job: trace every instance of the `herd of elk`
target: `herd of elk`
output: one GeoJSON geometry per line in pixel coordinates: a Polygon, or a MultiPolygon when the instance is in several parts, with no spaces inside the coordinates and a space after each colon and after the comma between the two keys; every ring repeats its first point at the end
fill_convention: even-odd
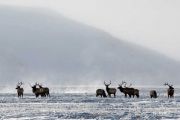
{"type": "Polygon", "coordinates": [[[109,88],[109,85],[111,85],[111,80],[108,85],[104,80],[104,85],[106,86],[106,90],[108,94],[108,95],[110,98],[112,93],[114,96],[115,98],[116,96],[116,88],[109,88]]]}
{"type": "MultiPolygon", "coordinates": [[[[48,97],[49,96],[50,98],[49,88],[45,87],[41,87],[43,86],[37,83],[34,85],[30,87],[32,87],[32,91],[35,95],[37,98],[39,96],[44,97],[48,97]]],[[[17,93],[18,97],[23,97],[23,95],[24,89],[20,86],[24,83],[21,82],[18,82],[16,89],[17,89],[17,93]]]]}
{"type": "Polygon", "coordinates": [[[119,88],[120,92],[124,93],[124,94],[126,98],[128,94],[129,95],[130,99],[132,95],[134,97],[135,95],[138,99],[139,97],[139,90],[137,89],[132,88],[131,85],[131,83],[129,87],[126,86],[127,83],[123,81],[121,82],[123,83],[119,84],[118,90],[119,88]],[[125,84],[124,87],[121,85],[125,84]]]}
{"type": "Polygon", "coordinates": [[[24,89],[20,87],[22,86],[20,85],[24,84],[22,82],[18,82],[16,89],[17,89],[17,93],[18,97],[23,97],[23,95],[24,89]]]}
{"type": "MultiPolygon", "coordinates": [[[[127,97],[127,95],[131,98],[132,95],[133,99],[135,95],[138,99],[139,97],[139,90],[132,87],[130,86],[133,84],[131,84],[127,87],[126,85],[127,83],[123,81],[122,82],[117,89],[121,90],[119,91],[123,93],[124,93],[125,97],[127,97]]],[[[30,87],[32,87],[32,91],[35,95],[37,97],[41,96],[42,97],[50,97],[49,89],[48,87],[44,87],[41,85],[37,83],[34,83],[36,84],[30,87]]],[[[104,84],[106,87],[106,91],[102,89],[97,89],[96,92],[96,97],[100,96],[103,97],[107,97],[106,92],[107,93],[110,98],[112,93],[113,94],[115,98],[116,96],[116,88],[109,88],[110,84],[111,86],[111,80],[108,85],[104,80],[104,84]]],[[[173,85],[167,84],[169,83],[165,83],[164,85],[170,87],[167,90],[168,99],[169,98],[173,98],[174,96],[174,89],[173,85]]],[[[18,82],[16,89],[17,89],[17,93],[18,97],[23,97],[23,94],[24,90],[21,86],[24,84],[22,82],[18,82]]],[[[150,90],[150,97],[153,98],[157,98],[157,94],[156,90],[150,90]]]]}
{"type": "Polygon", "coordinates": [[[45,87],[41,87],[43,86],[37,83],[34,85],[30,87],[32,87],[32,91],[35,95],[36,97],[41,96],[41,97],[45,97],[48,96],[46,97],[50,96],[49,92],[49,88],[45,87]]]}
{"type": "MultiPolygon", "coordinates": [[[[132,95],[133,99],[135,95],[138,99],[139,97],[139,90],[132,87],[130,86],[133,84],[131,84],[127,87],[126,85],[127,83],[123,81],[122,82],[117,89],[121,90],[119,91],[123,93],[124,93],[125,97],[127,97],[127,95],[131,98],[132,95]]],[[[104,80],[104,85],[106,86],[106,91],[109,97],[111,97],[111,94],[115,95],[113,96],[116,97],[116,89],[114,88],[109,88],[109,85],[111,85],[111,80],[108,85],[104,80]]],[[[167,91],[168,99],[170,96],[170,98],[174,97],[174,90],[173,85],[169,85],[168,83],[163,84],[169,86],[168,90],[167,91]]],[[[96,97],[100,96],[103,97],[107,97],[105,91],[105,90],[101,89],[97,89],[96,92],[96,97]]],[[[150,96],[150,98],[156,98],[158,97],[157,94],[156,90],[150,90],[149,94],[150,96]]]]}

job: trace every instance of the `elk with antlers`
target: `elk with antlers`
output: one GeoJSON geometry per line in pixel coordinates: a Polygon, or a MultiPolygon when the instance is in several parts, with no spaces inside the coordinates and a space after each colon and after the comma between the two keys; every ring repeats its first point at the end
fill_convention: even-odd
{"type": "Polygon", "coordinates": [[[45,87],[41,87],[43,86],[37,83],[34,85],[30,87],[32,87],[32,91],[35,95],[36,97],[40,96],[43,97],[50,96],[49,92],[49,88],[45,87]],[[37,88],[37,86],[38,86],[38,87],[37,88]]]}
{"type": "Polygon", "coordinates": [[[126,87],[126,85],[127,83],[123,81],[121,82],[123,83],[119,84],[118,90],[119,88],[120,92],[124,93],[126,98],[128,94],[129,95],[130,99],[132,95],[134,97],[135,95],[138,99],[139,97],[139,90],[137,89],[131,88],[131,84],[132,85],[131,83],[129,87],[126,87]],[[125,84],[125,86],[124,87],[121,85],[125,84]]]}
{"type": "Polygon", "coordinates": [[[166,85],[170,87],[167,89],[167,92],[168,98],[170,97],[171,98],[175,97],[174,96],[174,89],[173,85],[169,85],[168,83],[163,84],[166,86],[166,85]]]}
{"type": "Polygon", "coordinates": [[[20,85],[24,84],[22,82],[18,82],[16,89],[17,89],[17,93],[18,97],[23,97],[23,95],[24,89],[20,87],[22,86],[20,85]]]}
{"type": "Polygon", "coordinates": [[[114,96],[115,98],[116,96],[116,88],[109,88],[110,83],[111,85],[111,80],[109,84],[107,84],[104,80],[104,85],[106,86],[106,90],[108,94],[108,95],[110,98],[112,93],[114,96]]]}

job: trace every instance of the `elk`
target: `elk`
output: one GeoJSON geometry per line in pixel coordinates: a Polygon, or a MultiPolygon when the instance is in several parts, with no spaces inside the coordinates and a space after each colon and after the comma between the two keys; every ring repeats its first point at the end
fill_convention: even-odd
{"type": "Polygon", "coordinates": [[[126,98],[128,94],[129,95],[130,99],[132,95],[134,97],[135,95],[138,99],[139,97],[139,91],[140,90],[136,89],[130,87],[131,85],[128,87],[126,87],[126,85],[127,83],[123,81],[121,82],[123,83],[119,84],[118,90],[119,88],[120,92],[124,93],[126,98]],[[123,88],[122,85],[125,84],[125,85],[123,88]]]}
{"type": "Polygon", "coordinates": [[[173,85],[169,85],[168,83],[163,84],[166,86],[166,84],[169,88],[168,87],[167,91],[168,99],[169,97],[172,98],[174,97],[174,89],[173,85]]]}
{"type": "Polygon", "coordinates": [[[34,85],[30,87],[32,87],[32,91],[35,95],[36,97],[40,96],[43,97],[50,96],[49,92],[49,88],[45,87],[42,87],[42,85],[40,85],[37,83],[34,85]],[[38,86],[40,87],[37,87],[38,86]]]}
{"type": "Polygon", "coordinates": [[[111,85],[111,80],[109,84],[107,84],[104,80],[104,85],[106,86],[106,90],[108,94],[108,95],[110,98],[112,93],[114,96],[115,98],[116,96],[116,88],[109,88],[109,85],[111,85]]]}
{"type": "Polygon", "coordinates": [[[22,97],[23,99],[23,95],[24,89],[20,87],[22,86],[20,85],[24,84],[22,82],[18,82],[17,87],[14,89],[17,89],[17,93],[18,97],[22,97]]]}
{"type": "Polygon", "coordinates": [[[156,90],[151,90],[150,93],[150,97],[153,98],[157,98],[157,94],[156,90]]]}
{"type": "Polygon", "coordinates": [[[96,92],[96,97],[100,96],[103,97],[107,97],[105,91],[106,90],[101,89],[97,89],[96,92]]]}
{"type": "Polygon", "coordinates": [[[37,84],[42,91],[44,92],[45,96],[49,96],[50,98],[49,89],[48,87],[42,87],[42,85],[38,84],[37,84]]]}

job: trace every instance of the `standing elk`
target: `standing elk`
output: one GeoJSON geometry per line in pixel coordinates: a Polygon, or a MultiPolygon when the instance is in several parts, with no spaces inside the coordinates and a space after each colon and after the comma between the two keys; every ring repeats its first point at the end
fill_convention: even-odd
{"type": "Polygon", "coordinates": [[[109,88],[110,83],[111,85],[111,80],[109,84],[106,84],[105,80],[104,82],[105,87],[106,85],[106,90],[108,94],[108,95],[110,98],[112,93],[114,96],[115,98],[116,96],[116,89],[114,88],[109,88]]]}
{"type": "Polygon", "coordinates": [[[17,89],[17,93],[18,97],[23,97],[23,95],[24,89],[20,87],[22,86],[20,85],[24,84],[22,82],[18,82],[16,89],[17,89]]]}
{"type": "Polygon", "coordinates": [[[45,96],[46,96],[50,97],[49,88],[47,87],[42,87],[42,85],[38,84],[37,84],[42,91],[44,92],[45,96]]]}
{"type": "Polygon", "coordinates": [[[32,87],[32,91],[35,95],[37,97],[41,96],[42,97],[50,96],[49,92],[49,88],[45,87],[41,87],[43,86],[36,83],[35,85],[31,86],[32,87]],[[38,86],[40,87],[37,87],[38,86]]]}
{"type": "Polygon", "coordinates": [[[97,89],[96,92],[96,97],[100,96],[103,97],[107,97],[106,92],[105,94],[105,90],[101,89],[97,89]]]}
{"type": "Polygon", "coordinates": [[[121,92],[125,94],[125,96],[126,98],[128,94],[129,95],[130,99],[132,95],[134,97],[135,95],[138,99],[139,97],[139,91],[140,90],[136,89],[130,87],[131,85],[128,87],[126,87],[126,82],[122,81],[121,85],[120,83],[118,88],[120,91],[121,92]],[[125,84],[125,85],[123,88],[122,85],[125,84]]]}
{"type": "Polygon", "coordinates": [[[174,85],[170,85],[167,83],[163,84],[166,86],[166,85],[170,87],[167,89],[167,92],[168,98],[170,97],[171,98],[175,97],[174,96],[174,87],[171,87],[174,85]]]}
{"type": "Polygon", "coordinates": [[[150,93],[150,97],[153,98],[157,98],[157,94],[156,90],[151,90],[150,93]]]}

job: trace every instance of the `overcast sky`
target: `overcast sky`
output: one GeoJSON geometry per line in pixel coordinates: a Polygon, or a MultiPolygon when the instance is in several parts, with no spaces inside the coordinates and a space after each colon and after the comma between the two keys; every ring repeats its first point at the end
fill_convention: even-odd
{"type": "Polygon", "coordinates": [[[180,61],[180,33],[179,35],[180,29],[180,13],[179,15],[180,9],[180,1],[176,0],[135,0],[137,1],[131,0],[72,0],[29,0],[1,0],[0,3],[2,5],[16,5],[34,7],[39,8],[52,9],[70,18],[101,29],[106,31],[111,34],[123,40],[129,41],[155,50],[175,59],[180,61]]]}

